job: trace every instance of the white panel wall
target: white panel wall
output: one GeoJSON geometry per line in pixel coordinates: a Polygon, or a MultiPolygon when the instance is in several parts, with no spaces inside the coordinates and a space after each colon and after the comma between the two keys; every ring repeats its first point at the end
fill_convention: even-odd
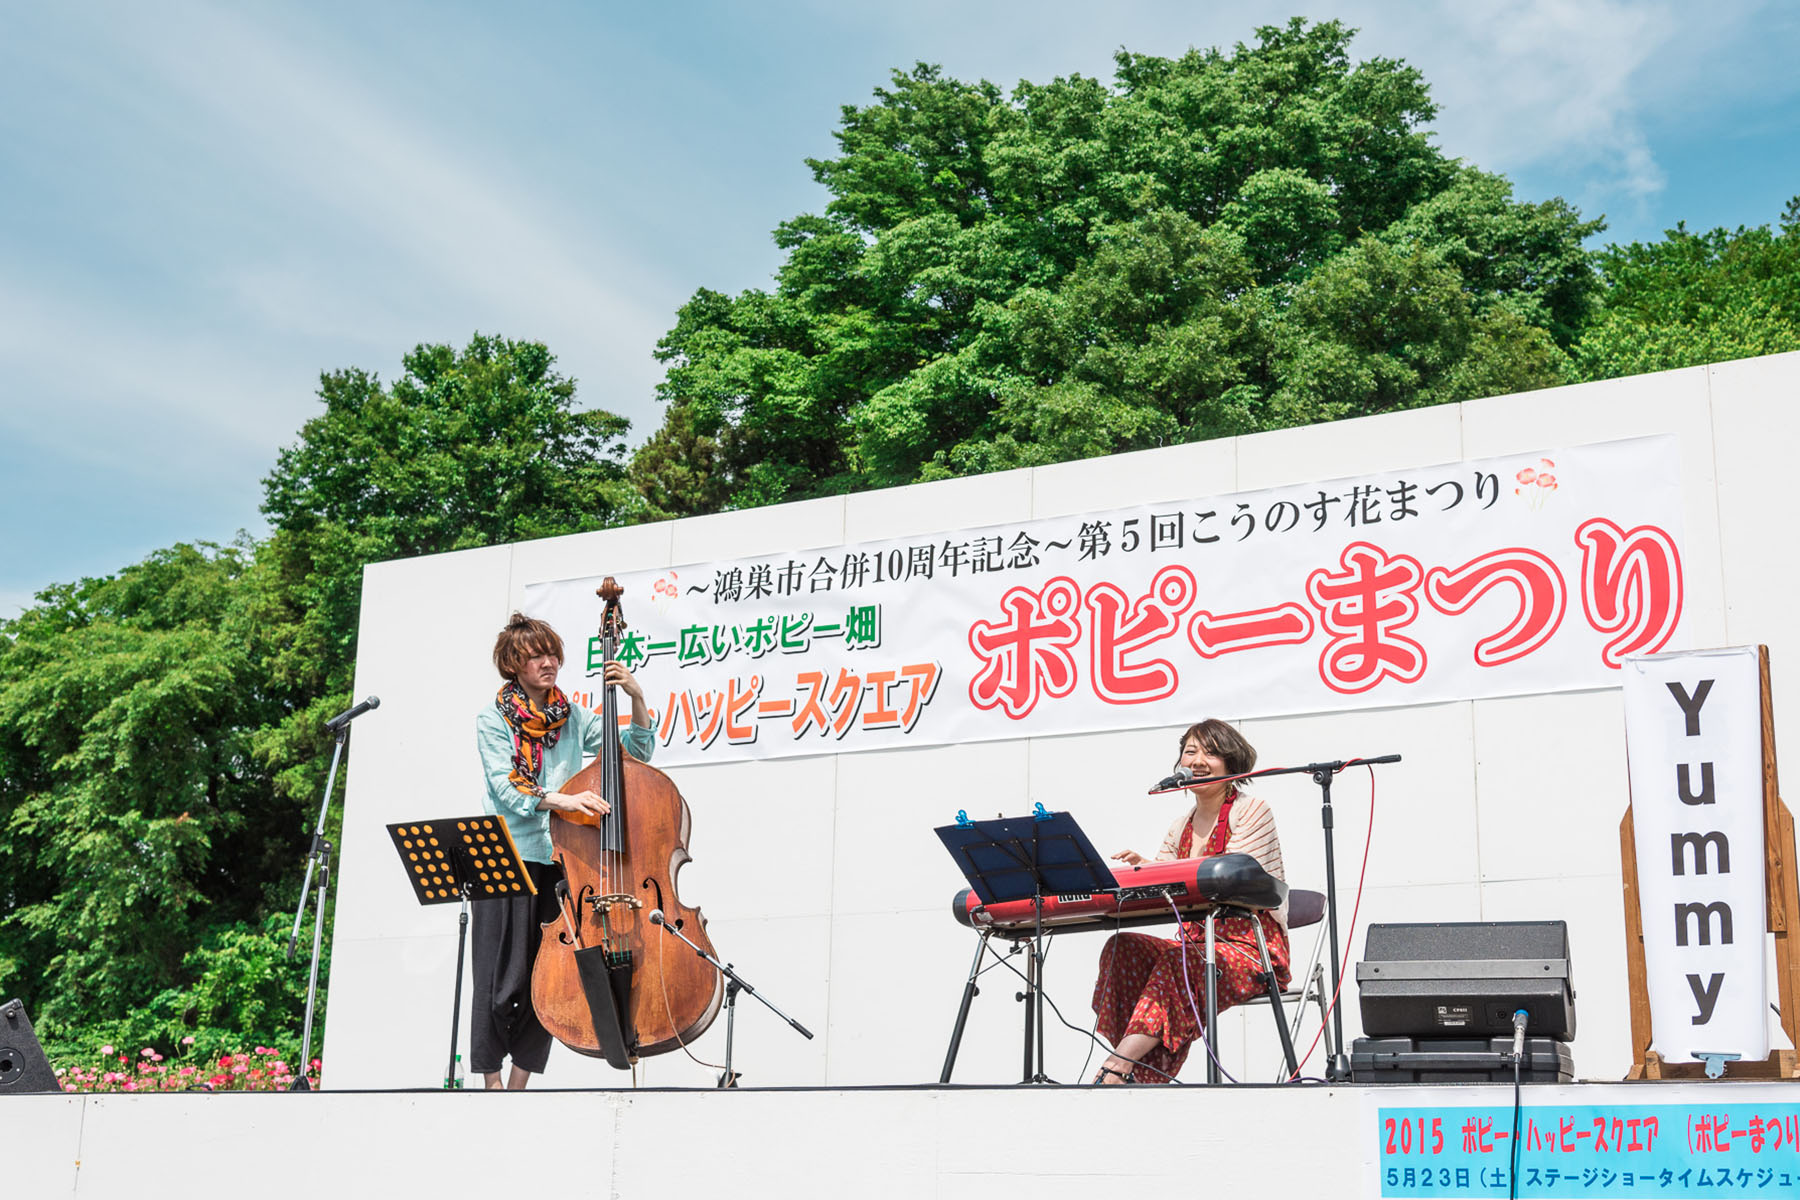
{"type": "MultiPolygon", "coordinates": [[[[505,1165],[529,1156],[531,1185],[543,1194],[569,1198],[741,1196],[895,1198],[1081,1200],[1124,1193],[1376,1197],[1380,1106],[1497,1107],[1511,1102],[1509,1085],[1485,1084],[1437,1088],[1257,1087],[1233,1091],[1226,1116],[1218,1092],[1202,1088],[844,1090],[470,1093],[207,1094],[20,1096],[6,1101],[5,1182],[8,1197],[104,1199],[251,1193],[261,1200],[331,1196],[446,1196],[499,1189],[505,1165]]],[[[1582,1105],[1738,1105],[1777,1109],[1794,1096],[1791,1083],[1660,1084],[1656,1086],[1526,1084],[1527,1117],[1582,1105]]],[[[1781,1178],[1756,1194],[1786,1195],[1781,1178]]],[[[1769,1162],[1787,1173],[1785,1146],[1769,1162]]]]}
{"type": "MultiPolygon", "coordinates": [[[[1681,439],[1689,625],[1695,645],[1766,642],[1772,649],[1777,716],[1789,711],[1790,672],[1800,672],[1800,567],[1781,537],[1800,432],[1800,355],[1786,355],[970,479],[374,566],[366,573],[357,692],[381,694],[383,707],[358,722],[351,761],[324,1083],[333,1088],[433,1086],[446,1054],[456,941],[455,908],[414,908],[382,830],[383,823],[481,807],[470,723],[497,686],[488,659],[494,633],[531,583],[972,526],[1665,432],[1681,439]]],[[[1141,791],[1169,763],[1175,730],[1159,729],[676,769],[695,816],[683,897],[706,911],[714,944],[766,995],[818,1035],[806,1042],[747,996],[739,1002],[735,1063],[751,1085],[902,1085],[936,1080],[975,940],[947,912],[961,880],[930,831],[956,813],[1022,813],[1035,802],[1075,812],[1102,850],[1153,848],[1178,807],[1141,791]]],[[[1615,690],[1244,721],[1265,766],[1400,752],[1374,783],[1373,832],[1350,958],[1359,958],[1365,926],[1377,921],[1564,919],[1571,924],[1580,1031],[1573,1054],[1582,1077],[1619,1078],[1629,1060],[1617,825],[1626,802],[1622,720],[1615,690]]],[[[957,1082],[1015,1081],[1022,1065],[1017,979],[1003,966],[985,976],[958,1062],[957,1082]]],[[[1318,789],[1300,776],[1262,784],[1277,811],[1292,885],[1324,890],[1318,789]]],[[[1357,900],[1372,803],[1367,773],[1347,772],[1334,786],[1338,879],[1345,925],[1357,900]]],[[[1065,937],[1054,944],[1047,972],[1052,996],[1069,1022],[1086,1030],[1098,937],[1065,937]]],[[[1221,1020],[1221,1054],[1228,1071],[1272,1079],[1277,1046],[1266,1010],[1256,1006],[1221,1020]]],[[[1050,1020],[1051,1074],[1066,1080],[1092,1071],[1087,1037],[1050,1020]]],[[[710,1084],[713,1070],[673,1053],[644,1063],[639,1079],[655,1085],[710,1084]]],[[[615,1086],[621,1076],[558,1048],[547,1084],[615,1086]]],[[[723,1016],[695,1049],[715,1063],[724,1052],[723,1016]]],[[[1359,1031],[1354,983],[1345,986],[1346,1033],[1359,1031]]],[[[1800,732],[1781,733],[1783,755],[1795,762],[1800,732]]],[[[1313,930],[1293,936],[1296,960],[1311,951],[1313,930]]]]}

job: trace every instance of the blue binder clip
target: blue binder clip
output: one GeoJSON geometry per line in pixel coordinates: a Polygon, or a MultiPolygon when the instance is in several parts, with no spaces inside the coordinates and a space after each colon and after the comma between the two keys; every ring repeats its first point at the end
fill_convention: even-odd
{"type": "Polygon", "coordinates": [[[1050,812],[1046,811],[1042,803],[1038,801],[1034,806],[1032,815],[1035,821],[1043,822],[1051,820],[1053,816],[1050,812]]]}
{"type": "Polygon", "coordinates": [[[956,823],[959,828],[974,828],[974,822],[969,819],[965,810],[959,810],[956,814],[956,823]]]}

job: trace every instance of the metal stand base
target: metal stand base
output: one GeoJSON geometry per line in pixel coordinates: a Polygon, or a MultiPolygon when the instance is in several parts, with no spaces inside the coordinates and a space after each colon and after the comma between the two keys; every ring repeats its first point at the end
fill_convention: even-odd
{"type": "Polygon", "coordinates": [[[725,1002],[727,1018],[726,1031],[726,1049],[723,1071],[718,1078],[717,1085],[718,1089],[737,1088],[742,1075],[733,1069],[735,1011],[737,998],[741,986],[734,978],[727,984],[725,1002]]]}
{"type": "Polygon", "coordinates": [[[447,1060],[444,1088],[449,1089],[459,1088],[461,1084],[457,1077],[457,1054],[460,1019],[460,1003],[465,955],[470,919],[470,908],[469,887],[465,884],[461,890],[461,903],[459,917],[459,932],[449,1052],[447,1060]]]}
{"type": "MultiPolygon", "coordinates": [[[[1044,1027],[1043,945],[1050,936],[1040,931],[1036,937],[1015,939],[1011,953],[1026,952],[1025,989],[1014,993],[1014,1000],[1024,1003],[1023,1024],[1023,1062],[1021,1082],[1025,1084],[1056,1083],[1045,1071],[1044,1027]]],[[[982,965],[994,932],[991,928],[982,931],[964,988],[950,1042],[938,1081],[941,1085],[950,1083],[973,1000],[979,993],[979,977],[987,970],[982,965]]],[[[996,952],[997,963],[1005,961],[996,952]]]]}

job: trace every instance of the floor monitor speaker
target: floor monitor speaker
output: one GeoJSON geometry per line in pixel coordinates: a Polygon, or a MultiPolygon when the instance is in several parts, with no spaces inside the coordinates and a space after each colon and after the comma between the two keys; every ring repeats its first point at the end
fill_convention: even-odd
{"type": "Polygon", "coordinates": [[[0,1094],[36,1092],[61,1092],[61,1087],[37,1039],[21,1002],[14,998],[0,1006],[0,1094]]]}
{"type": "Polygon", "coordinates": [[[1572,1041],[1576,1027],[1567,927],[1563,921],[1375,924],[1368,928],[1364,959],[1356,969],[1364,1034],[1370,1037],[1461,1038],[1511,1036],[1514,1012],[1522,1008],[1528,1013],[1527,1036],[1572,1041]]]}

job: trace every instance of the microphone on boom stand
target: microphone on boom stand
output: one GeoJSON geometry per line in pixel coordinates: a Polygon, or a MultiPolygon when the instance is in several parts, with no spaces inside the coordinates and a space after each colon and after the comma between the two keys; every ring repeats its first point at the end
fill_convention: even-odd
{"type": "Polygon", "coordinates": [[[1174,773],[1155,784],[1148,790],[1148,794],[1154,795],[1162,792],[1181,789],[1190,785],[1196,777],[1191,768],[1183,766],[1177,768],[1174,773]]]}
{"type": "Polygon", "coordinates": [[[339,730],[357,717],[380,706],[381,700],[377,697],[372,695],[350,709],[332,718],[325,723],[325,728],[334,731],[339,730]]]}
{"type": "Polygon", "coordinates": [[[785,1013],[742,978],[735,970],[733,964],[723,963],[687,938],[682,932],[677,922],[670,922],[661,908],[652,908],[646,915],[647,921],[680,941],[715,968],[729,982],[726,990],[727,1028],[724,1073],[719,1080],[719,1088],[736,1087],[739,1076],[732,1068],[736,998],[739,991],[748,992],[809,1041],[816,1036],[802,1024],[785,1013]]]}

